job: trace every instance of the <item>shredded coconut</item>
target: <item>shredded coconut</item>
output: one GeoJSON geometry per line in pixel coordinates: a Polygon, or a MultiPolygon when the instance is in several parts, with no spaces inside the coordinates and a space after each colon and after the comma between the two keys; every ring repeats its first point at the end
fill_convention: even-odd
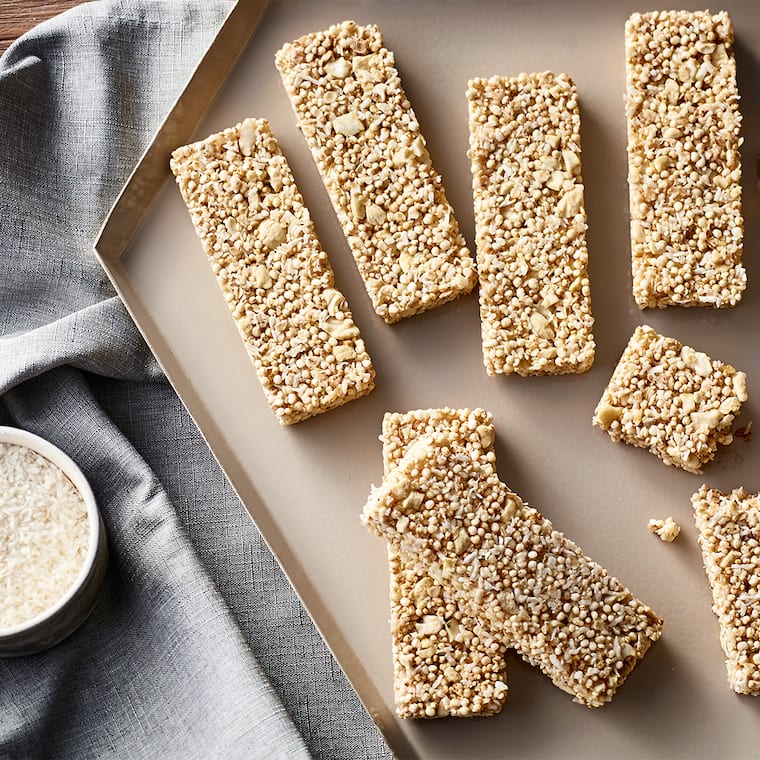
{"type": "Polygon", "coordinates": [[[27,622],[55,604],[72,585],[80,571],[87,553],[89,529],[86,507],[80,493],[60,468],[28,447],[11,444],[0,444],[0,630],[27,622]]]}

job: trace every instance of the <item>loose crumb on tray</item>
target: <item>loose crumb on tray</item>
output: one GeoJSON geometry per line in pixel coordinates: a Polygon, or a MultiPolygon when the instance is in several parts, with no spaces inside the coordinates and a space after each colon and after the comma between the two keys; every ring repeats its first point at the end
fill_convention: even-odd
{"type": "Polygon", "coordinates": [[[665,520],[655,519],[650,519],[648,525],[649,531],[655,534],[665,542],[672,543],[679,536],[681,528],[670,515],[665,520]]]}

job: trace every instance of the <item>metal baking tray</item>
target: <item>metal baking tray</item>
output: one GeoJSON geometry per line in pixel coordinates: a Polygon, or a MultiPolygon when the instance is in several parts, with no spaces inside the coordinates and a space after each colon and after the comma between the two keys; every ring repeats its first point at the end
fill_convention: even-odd
{"type": "Polygon", "coordinates": [[[624,22],[631,12],[647,9],[630,2],[296,2],[240,2],[236,5],[106,220],[96,246],[97,255],[167,375],[366,706],[397,756],[431,758],[603,758],[746,757],[757,754],[760,702],[730,692],[688,498],[703,482],[724,489],[760,490],[755,444],[740,440],[723,450],[701,478],[666,466],[646,452],[613,442],[590,423],[594,407],[633,328],[642,322],[748,372],[750,397],[736,426],[756,418],[760,356],[756,349],[756,325],[760,322],[755,251],[759,238],[755,165],[760,109],[760,4],[726,1],[737,30],[736,49],[744,126],[744,199],[749,287],[737,309],[639,311],[632,299],[629,259],[624,111],[624,22]],[[380,25],[466,238],[474,243],[465,89],[471,77],[548,70],[569,72],[579,86],[592,298],[598,348],[594,367],[585,375],[543,378],[487,377],[482,365],[476,295],[389,327],[374,315],[272,61],[282,43],[348,18],[380,25]],[[483,406],[495,415],[497,463],[501,478],[665,618],[665,633],[608,707],[593,711],[578,705],[515,655],[508,656],[509,699],[502,713],[493,718],[402,721],[393,712],[386,548],[357,519],[370,487],[382,477],[380,426],[383,412],[435,406],[483,406]],[[167,167],[172,148],[230,126],[249,116],[267,117],[280,141],[335,270],[338,287],[346,293],[377,370],[377,387],[368,397],[287,429],[280,427],[271,413],[167,167]],[[646,530],[649,518],[670,515],[684,528],[676,544],[664,544],[646,530]]]}

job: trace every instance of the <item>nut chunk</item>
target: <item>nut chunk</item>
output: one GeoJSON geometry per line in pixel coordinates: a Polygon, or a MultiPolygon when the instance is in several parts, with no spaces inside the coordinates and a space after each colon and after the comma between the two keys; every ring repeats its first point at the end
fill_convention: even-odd
{"type": "Polygon", "coordinates": [[[679,536],[681,528],[670,515],[665,520],[655,519],[649,519],[648,526],[649,531],[657,535],[663,542],[672,543],[679,536]]]}
{"type": "Polygon", "coordinates": [[[415,115],[401,85],[392,52],[383,46],[382,35],[376,25],[361,26],[349,20],[282,46],[275,60],[301,129],[317,165],[375,310],[388,324],[430,309],[471,291],[477,280],[475,265],[445,195],[439,174],[434,170],[415,115]]]}
{"type": "Polygon", "coordinates": [[[628,134],[628,175],[630,199],[633,294],[639,307],[694,306],[729,307],[738,304],[746,285],[746,272],[742,265],[743,223],[741,206],[740,115],[733,48],[734,32],[728,13],[674,11],[631,15],[625,27],[627,76],[626,107],[628,134]]]}
{"type": "Polygon", "coordinates": [[[281,424],[292,424],[367,394],[374,386],[374,369],[343,295],[335,289],[332,271],[286,161],[266,120],[248,119],[235,127],[174,151],[170,163],[204,249],[271,406],[281,424]]]}
{"type": "Polygon", "coordinates": [[[470,133],[469,155],[472,165],[482,340],[485,367],[490,376],[498,373],[528,375],[579,373],[589,369],[594,359],[593,321],[587,272],[586,219],[580,157],[580,121],[576,89],[568,75],[523,74],[515,78],[498,77],[470,80],[468,90],[470,133]]]}
{"type": "Polygon", "coordinates": [[[636,664],[661,635],[662,621],[615,579],[554,528],[551,523],[501,483],[494,469],[494,456],[477,456],[448,433],[433,433],[416,440],[378,488],[373,489],[363,512],[363,521],[379,535],[434,564],[458,596],[458,602],[470,616],[484,619],[528,662],[539,667],[560,688],[588,707],[598,707],[610,700],[636,664]]]}
{"type": "Polygon", "coordinates": [[[692,497],[704,565],[713,596],[713,609],[719,620],[721,645],[726,655],[726,664],[729,686],[739,694],[760,695],[760,495],[750,495],[740,487],[727,494],[703,485],[692,497]]]}
{"type": "Polygon", "coordinates": [[[639,326],[631,338],[595,411],[593,423],[607,431],[614,441],[622,441],[648,450],[660,458],[665,464],[680,467],[692,473],[700,473],[702,466],[714,458],[718,444],[730,444],[733,439],[731,429],[734,418],[747,398],[746,375],[729,365],[723,364],[673,339],[657,334],[650,326],[639,326]]]}
{"type": "MultiPolygon", "coordinates": [[[[489,621],[470,616],[464,611],[448,581],[448,569],[429,566],[421,556],[389,543],[391,627],[394,668],[394,689],[397,715],[404,718],[488,716],[500,712],[507,696],[504,640],[490,629],[489,621]]],[[[454,436],[474,456],[492,456],[494,435],[492,415],[482,409],[428,409],[384,415],[382,432],[383,454],[386,475],[400,462],[410,445],[423,436],[436,431],[444,431],[454,436]]]]}

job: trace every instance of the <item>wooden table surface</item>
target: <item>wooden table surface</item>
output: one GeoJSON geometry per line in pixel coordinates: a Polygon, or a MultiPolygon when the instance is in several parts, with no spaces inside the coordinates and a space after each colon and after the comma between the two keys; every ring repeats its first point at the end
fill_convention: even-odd
{"type": "Polygon", "coordinates": [[[16,38],[42,21],[79,4],[83,0],[0,0],[0,53],[4,52],[7,48],[16,38]]]}

